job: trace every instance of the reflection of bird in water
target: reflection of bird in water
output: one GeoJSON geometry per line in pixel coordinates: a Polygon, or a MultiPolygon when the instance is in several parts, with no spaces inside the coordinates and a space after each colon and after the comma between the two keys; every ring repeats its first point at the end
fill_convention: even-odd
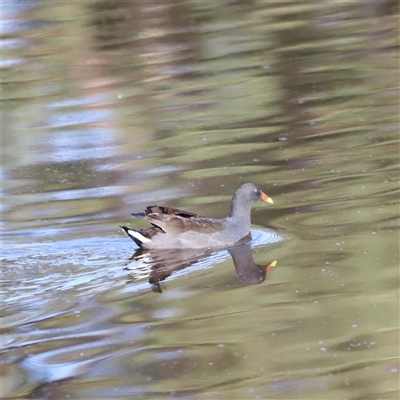
{"type": "Polygon", "coordinates": [[[254,262],[252,254],[251,244],[247,243],[245,244],[227,249],[232,257],[235,268],[238,275],[242,282],[248,285],[256,285],[262,283],[265,279],[268,271],[277,265],[277,261],[276,260],[272,262],[266,266],[259,265],[254,262]]]}
{"type": "Polygon", "coordinates": [[[133,271],[135,271],[129,274],[130,278],[128,282],[137,280],[138,279],[148,278],[148,282],[153,286],[153,290],[161,293],[162,291],[160,283],[176,271],[182,270],[210,256],[214,252],[209,249],[199,250],[201,249],[174,249],[150,250],[138,249],[132,256],[126,269],[133,271]]]}
{"type": "MultiPolygon", "coordinates": [[[[183,269],[197,263],[203,262],[211,266],[217,261],[215,255],[221,252],[210,249],[201,250],[199,249],[190,249],[180,250],[176,249],[162,250],[147,250],[139,249],[133,255],[130,260],[130,265],[125,268],[131,271],[129,282],[135,281],[146,278],[151,285],[154,291],[162,293],[162,289],[160,283],[175,272],[183,269]]],[[[276,260],[266,266],[262,266],[255,263],[252,256],[252,250],[249,243],[244,244],[233,247],[227,249],[231,256],[237,273],[242,282],[247,285],[256,285],[262,283],[265,279],[268,271],[276,265],[276,260]]]]}
{"type": "Polygon", "coordinates": [[[131,214],[136,217],[148,220],[153,226],[149,228],[136,230],[125,226],[121,227],[124,231],[139,247],[148,249],[177,248],[218,248],[231,246],[250,234],[251,221],[250,214],[252,204],[256,201],[261,200],[272,203],[272,199],[261,191],[259,187],[252,183],[246,183],[236,191],[232,199],[229,217],[222,219],[214,219],[202,217],[197,214],[163,206],[148,206],[144,213],[131,214]]]}

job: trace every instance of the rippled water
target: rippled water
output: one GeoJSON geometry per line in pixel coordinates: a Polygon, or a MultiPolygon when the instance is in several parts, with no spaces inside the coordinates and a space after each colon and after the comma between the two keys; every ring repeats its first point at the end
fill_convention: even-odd
{"type": "Polygon", "coordinates": [[[196,2],[9,2],[2,4],[3,149],[2,338],[2,397],[39,399],[82,398],[294,399],[397,399],[399,395],[399,228],[399,133],[398,6],[396,2],[351,3],[196,2]],[[152,203],[166,204],[207,216],[222,217],[228,213],[231,196],[239,185],[250,180],[256,183],[275,200],[273,205],[255,203],[252,213],[252,242],[230,249],[139,254],[134,243],[124,236],[118,225],[146,226],[129,215],[152,203]],[[265,269],[275,259],[276,267],[265,269]]]}

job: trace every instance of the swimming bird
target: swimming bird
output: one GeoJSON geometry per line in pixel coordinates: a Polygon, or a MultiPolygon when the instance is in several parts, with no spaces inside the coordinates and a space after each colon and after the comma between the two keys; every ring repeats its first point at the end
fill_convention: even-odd
{"type": "Polygon", "coordinates": [[[234,194],[231,202],[230,213],[226,218],[218,219],[203,217],[197,214],[165,206],[152,205],[146,208],[145,212],[131,214],[135,217],[145,219],[151,223],[153,227],[142,229],[134,229],[124,226],[120,226],[124,231],[140,248],[149,249],[188,248],[215,248],[233,245],[250,234],[251,220],[251,207],[254,202],[261,200],[269,203],[273,203],[272,199],[253,183],[244,183],[234,194]]]}

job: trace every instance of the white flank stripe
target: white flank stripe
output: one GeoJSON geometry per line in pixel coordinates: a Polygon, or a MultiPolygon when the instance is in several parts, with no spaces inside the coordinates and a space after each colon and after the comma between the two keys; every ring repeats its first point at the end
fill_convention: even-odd
{"type": "Polygon", "coordinates": [[[128,229],[130,230],[126,231],[132,236],[134,237],[143,243],[148,242],[152,241],[151,240],[143,236],[143,235],[136,231],[128,229]]]}

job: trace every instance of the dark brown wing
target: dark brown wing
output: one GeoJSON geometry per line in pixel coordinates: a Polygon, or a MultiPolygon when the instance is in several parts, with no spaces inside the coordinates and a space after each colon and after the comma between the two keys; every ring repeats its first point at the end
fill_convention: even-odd
{"type": "Polygon", "coordinates": [[[192,214],[188,217],[177,214],[170,215],[172,214],[151,213],[146,215],[145,218],[155,226],[160,228],[170,236],[174,237],[186,232],[195,232],[203,234],[211,234],[223,229],[221,221],[200,217],[195,217],[196,214],[192,214]]]}
{"type": "Polygon", "coordinates": [[[155,205],[151,206],[148,206],[145,211],[146,216],[150,214],[172,215],[177,215],[186,218],[196,218],[201,216],[197,214],[185,211],[166,206],[162,206],[155,205]]]}

